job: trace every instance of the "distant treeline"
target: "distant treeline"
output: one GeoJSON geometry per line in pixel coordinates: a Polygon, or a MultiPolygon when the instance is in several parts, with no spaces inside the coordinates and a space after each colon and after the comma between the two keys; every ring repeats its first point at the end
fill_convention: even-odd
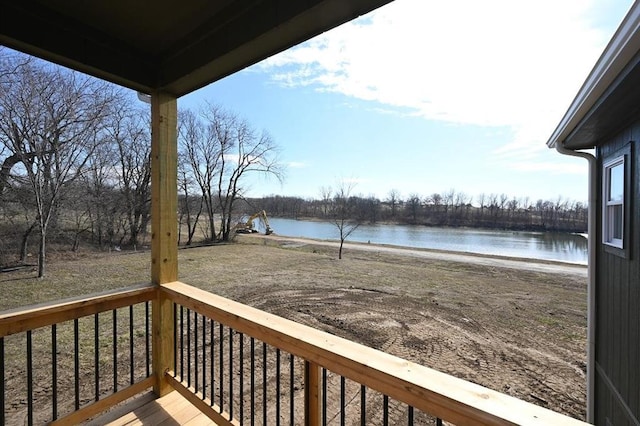
{"type": "MultiPolygon", "coordinates": [[[[475,197],[469,196],[462,192],[451,190],[444,193],[435,193],[428,196],[412,194],[405,198],[400,197],[398,191],[391,191],[388,197],[382,200],[373,196],[350,196],[349,201],[350,207],[349,212],[351,220],[363,223],[391,222],[401,224],[518,230],[570,232],[587,232],[587,205],[560,197],[555,200],[539,200],[532,202],[527,198],[510,197],[504,194],[481,194],[475,197]]],[[[308,199],[275,195],[249,200],[251,205],[263,207],[271,217],[296,218],[314,218],[330,220],[334,219],[332,205],[335,201],[329,191],[321,190],[321,199],[308,199]]]]}

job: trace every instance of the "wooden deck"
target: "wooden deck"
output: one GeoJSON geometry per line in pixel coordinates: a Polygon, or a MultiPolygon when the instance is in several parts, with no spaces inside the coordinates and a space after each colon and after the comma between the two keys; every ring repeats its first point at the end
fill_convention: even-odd
{"type": "MultiPolygon", "coordinates": [[[[270,405],[273,392],[262,391],[259,386],[246,386],[260,371],[285,387],[278,393],[291,392],[292,403],[285,403],[287,413],[279,413],[280,405],[266,413],[271,421],[289,417],[288,424],[320,424],[326,407],[332,414],[346,412],[347,403],[326,396],[345,392],[343,383],[348,379],[355,389],[359,383],[361,398],[365,400],[385,397],[400,404],[399,417],[408,418],[415,411],[453,424],[532,425],[582,425],[586,423],[461,379],[216,295],[180,282],[173,282],[155,286],[138,287],[0,313],[0,424],[25,423],[14,417],[6,418],[7,407],[26,397],[26,421],[37,424],[40,418],[55,417],[55,425],[130,425],[218,425],[239,426],[240,422],[223,408],[238,407],[235,414],[244,413],[242,401],[259,399],[263,404],[270,405]],[[137,378],[131,385],[118,389],[110,383],[110,374],[102,374],[93,365],[81,370],[79,345],[92,346],[121,339],[124,347],[117,353],[126,357],[126,345],[133,355],[127,369],[123,362],[113,364],[113,376],[137,378]],[[66,392],[36,393],[33,385],[8,395],[5,377],[38,377],[38,388],[45,386],[41,379],[52,370],[52,386],[57,383],[57,371],[74,370],[75,390],[66,392]],[[34,360],[34,355],[48,352],[75,355],[64,360],[54,357],[50,366],[34,360]],[[80,378],[95,376],[98,391],[81,394],[80,378]],[[26,334],[27,373],[24,368],[24,349],[17,348],[15,339],[5,341],[5,336],[26,334]],[[73,339],[58,338],[58,325],[73,320],[73,339]],[[32,330],[51,327],[52,339],[32,338],[32,330]],[[226,395],[225,407],[221,408],[209,399],[214,381],[220,390],[213,398],[219,401],[226,395]],[[94,322],[94,329],[80,333],[80,319],[94,322]],[[150,390],[162,387],[171,393],[157,400],[150,390]],[[112,326],[101,330],[98,314],[113,317],[105,323],[112,326]],[[274,362],[273,351],[285,357],[274,362]],[[279,368],[287,359],[291,367],[279,368]],[[130,311],[116,316],[118,309],[130,311]]],[[[350,410],[348,423],[354,423],[366,410],[350,410]]],[[[105,359],[97,349],[95,366],[105,359]]],[[[380,407],[382,417],[389,421],[388,411],[380,407]]],[[[372,415],[377,408],[368,408],[365,414],[372,415]]],[[[264,420],[264,425],[277,422],[264,420]]]]}
{"type": "Polygon", "coordinates": [[[154,399],[152,393],[139,398],[130,404],[139,406],[131,411],[132,405],[127,405],[106,414],[88,423],[87,425],[133,426],[138,425],[164,425],[169,426],[176,425],[199,426],[216,426],[214,422],[183,397],[179,392],[172,392],[167,395],[158,399],[154,399]]]}

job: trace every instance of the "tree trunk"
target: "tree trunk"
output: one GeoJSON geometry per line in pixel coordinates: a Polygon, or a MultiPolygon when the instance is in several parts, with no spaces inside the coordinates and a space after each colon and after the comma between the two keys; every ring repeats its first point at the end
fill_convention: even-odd
{"type": "Polygon", "coordinates": [[[72,252],[77,252],[79,248],[80,238],[80,232],[76,232],[74,238],[74,240],[72,246],[72,252]]]}
{"type": "Polygon", "coordinates": [[[22,237],[22,239],[20,249],[20,261],[25,264],[27,256],[28,239],[31,233],[35,227],[36,226],[36,222],[35,222],[31,224],[31,225],[25,232],[22,237]]]}
{"type": "Polygon", "coordinates": [[[343,259],[342,258],[342,255],[344,239],[342,239],[340,240],[339,253],[339,260],[343,259]]]}
{"type": "Polygon", "coordinates": [[[38,259],[38,278],[42,278],[45,273],[45,255],[46,233],[46,229],[41,229],[40,235],[40,239],[38,259]]]}
{"type": "Polygon", "coordinates": [[[212,211],[211,213],[210,211],[209,216],[210,238],[211,242],[215,241],[216,237],[215,228],[215,219],[212,211]]]}
{"type": "Polygon", "coordinates": [[[230,213],[227,213],[225,218],[223,221],[222,228],[223,235],[222,240],[226,242],[230,241],[231,218],[231,217],[230,213]]]}

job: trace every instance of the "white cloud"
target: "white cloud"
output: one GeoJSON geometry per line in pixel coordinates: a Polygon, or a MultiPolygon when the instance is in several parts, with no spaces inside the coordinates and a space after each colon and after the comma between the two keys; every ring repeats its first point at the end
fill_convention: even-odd
{"type": "Polygon", "coordinates": [[[308,167],[307,163],[303,162],[292,161],[287,164],[288,169],[289,168],[294,169],[301,169],[306,168],[308,167]]]}
{"type": "Polygon", "coordinates": [[[507,158],[521,154],[524,146],[532,156],[546,148],[544,144],[603,49],[611,34],[594,27],[594,2],[590,0],[544,0],[527,2],[507,0],[467,0],[449,1],[397,0],[364,18],[351,22],[262,62],[257,68],[269,73],[274,81],[289,87],[310,86],[317,90],[340,93],[358,99],[378,102],[386,110],[390,107],[431,120],[486,126],[507,126],[515,134],[512,142],[494,154],[507,158]]]}

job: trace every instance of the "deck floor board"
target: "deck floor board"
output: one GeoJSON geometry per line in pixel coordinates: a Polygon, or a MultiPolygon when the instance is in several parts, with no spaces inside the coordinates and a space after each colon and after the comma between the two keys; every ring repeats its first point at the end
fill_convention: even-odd
{"type": "Polygon", "coordinates": [[[173,392],[161,398],[153,400],[138,408],[124,415],[105,424],[111,426],[123,426],[160,425],[171,426],[178,425],[201,426],[215,426],[216,424],[182,396],[177,392],[173,392]]]}

